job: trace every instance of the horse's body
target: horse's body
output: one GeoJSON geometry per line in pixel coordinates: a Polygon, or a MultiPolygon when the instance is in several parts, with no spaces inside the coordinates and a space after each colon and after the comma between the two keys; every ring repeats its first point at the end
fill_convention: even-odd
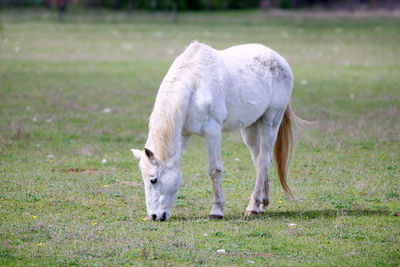
{"type": "Polygon", "coordinates": [[[216,50],[204,44],[194,42],[175,60],[161,84],[149,124],[149,135],[144,151],[132,150],[135,156],[140,159],[140,167],[145,185],[147,210],[150,217],[155,220],[164,220],[170,218],[170,210],[181,182],[181,174],[179,167],[183,148],[189,136],[195,134],[205,137],[207,145],[209,161],[209,174],[213,182],[214,198],[210,218],[222,218],[224,201],[221,187],[222,173],[222,165],[220,157],[221,131],[240,129],[245,143],[249,148],[257,173],[255,186],[248,206],[246,210],[246,215],[262,213],[269,202],[268,174],[275,142],[275,155],[279,177],[285,191],[290,194],[290,191],[286,184],[286,173],[291,150],[291,123],[296,117],[291,111],[289,102],[293,85],[293,74],[288,64],[280,55],[263,45],[255,44],[236,46],[223,50],[216,50]]]}

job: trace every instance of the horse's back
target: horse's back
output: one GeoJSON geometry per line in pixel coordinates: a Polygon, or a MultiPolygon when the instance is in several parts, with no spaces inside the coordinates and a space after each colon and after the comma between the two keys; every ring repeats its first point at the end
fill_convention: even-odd
{"type": "Polygon", "coordinates": [[[193,130],[197,132],[194,128],[200,128],[199,124],[205,124],[211,117],[222,125],[223,130],[231,130],[244,128],[253,123],[265,113],[267,109],[274,106],[285,108],[290,98],[293,80],[292,72],[286,61],[278,54],[265,46],[258,44],[251,44],[235,46],[224,50],[216,50],[206,45],[197,43],[191,46],[184,52],[188,55],[196,54],[196,60],[201,68],[201,80],[190,105],[188,126],[194,125],[193,130]]]}
{"type": "Polygon", "coordinates": [[[226,66],[229,66],[230,74],[237,77],[242,75],[241,79],[245,78],[243,74],[247,74],[247,77],[255,78],[260,85],[264,85],[273,82],[280,82],[287,83],[288,87],[292,87],[293,75],[291,70],[286,60],[275,51],[261,44],[247,44],[230,47],[224,50],[217,51],[219,55],[224,62],[226,66]]]}
{"type": "Polygon", "coordinates": [[[287,62],[277,53],[271,49],[263,45],[257,44],[249,44],[232,47],[218,52],[219,53],[227,69],[226,77],[228,77],[230,85],[226,87],[225,104],[227,108],[227,117],[224,123],[224,128],[228,130],[238,128],[246,127],[255,121],[266,112],[267,109],[280,109],[285,108],[289,100],[292,88],[293,78],[292,72],[287,62]]]}

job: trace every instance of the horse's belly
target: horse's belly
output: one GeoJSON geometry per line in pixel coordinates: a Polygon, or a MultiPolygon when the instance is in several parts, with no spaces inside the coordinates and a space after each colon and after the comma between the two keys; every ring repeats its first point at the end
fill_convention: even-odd
{"type": "Polygon", "coordinates": [[[233,92],[226,100],[225,104],[227,112],[226,118],[223,123],[223,130],[227,131],[245,128],[246,127],[252,124],[261,117],[268,107],[270,97],[268,90],[263,90],[263,92],[257,92],[256,96],[252,94],[252,92],[247,91],[247,93],[240,96],[236,96],[233,92]]]}
{"type": "Polygon", "coordinates": [[[244,128],[252,124],[258,119],[260,118],[267,108],[266,105],[262,105],[264,106],[256,106],[258,107],[251,106],[243,107],[242,111],[238,113],[238,110],[233,111],[228,110],[226,119],[224,121],[222,126],[224,131],[230,131],[244,128]]]}

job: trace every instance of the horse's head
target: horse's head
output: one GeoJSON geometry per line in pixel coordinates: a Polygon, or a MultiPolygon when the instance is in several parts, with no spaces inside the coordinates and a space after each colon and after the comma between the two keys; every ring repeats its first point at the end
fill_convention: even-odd
{"type": "Polygon", "coordinates": [[[145,148],[144,151],[135,149],[131,149],[134,155],[139,161],[139,167],[141,171],[145,187],[146,203],[148,216],[153,220],[158,221],[164,221],[169,219],[171,215],[171,208],[175,200],[177,192],[180,186],[182,176],[178,166],[170,167],[166,166],[160,162],[151,150],[145,148]]]}

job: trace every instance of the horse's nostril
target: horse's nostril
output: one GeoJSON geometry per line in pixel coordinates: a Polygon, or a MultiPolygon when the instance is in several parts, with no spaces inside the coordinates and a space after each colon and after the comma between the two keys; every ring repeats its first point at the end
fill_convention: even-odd
{"type": "Polygon", "coordinates": [[[165,211],[162,215],[162,218],[161,216],[160,221],[165,221],[166,219],[166,213],[165,211]]]}
{"type": "Polygon", "coordinates": [[[155,221],[157,217],[157,215],[155,214],[152,214],[151,216],[153,221],[154,220],[155,221]]]}

